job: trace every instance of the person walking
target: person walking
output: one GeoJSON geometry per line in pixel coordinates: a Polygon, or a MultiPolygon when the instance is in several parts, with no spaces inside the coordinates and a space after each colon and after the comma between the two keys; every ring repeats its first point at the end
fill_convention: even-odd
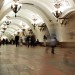
{"type": "Polygon", "coordinates": [[[26,39],[27,47],[29,48],[31,41],[31,37],[28,35],[26,39]]]}
{"type": "Polygon", "coordinates": [[[56,38],[57,37],[53,37],[50,42],[51,49],[51,53],[54,54],[55,48],[56,47],[58,42],[56,38]]]}
{"type": "Polygon", "coordinates": [[[58,41],[56,37],[54,37],[50,39],[50,45],[46,47],[46,53],[48,53],[48,51],[50,48],[51,46],[51,53],[54,54],[55,54],[55,48],[58,44],[58,41]]]}

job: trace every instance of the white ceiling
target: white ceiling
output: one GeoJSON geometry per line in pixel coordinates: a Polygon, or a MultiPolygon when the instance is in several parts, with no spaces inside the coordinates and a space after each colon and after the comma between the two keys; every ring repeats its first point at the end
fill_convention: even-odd
{"type": "Polygon", "coordinates": [[[18,30],[18,28],[22,29],[22,25],[28,25],[34,30],[32,25],[34,16],[36,19],[37,17],[37,24],[40,24],[45,22],[47,25],[48,26],[49,25],[48,21],[51,20],[55,22],[56,22],[56,18],[54,17],[52,13],[57,10],[56,9],[54,6],[57,2],[58,1],[58,3],[62,4],[61,5],[59,10],[62,11],[63,14],[61,16],[65,14],[65,13],[66,12],[66,14],[69,13],[65,11],[67,11],[70,11],[71,9],[75,10],[75,2],[74,4],[75,0],[47,0],[48,1],[44,0],[19,0],[19,3],[22,3],[22,8],[21,9],[17,14],[17,18],[14,17],[15,14],[14,13],[11,9],[11,5],[13,1],[14,0],[3,0],[5,1],[1,0],[0,1],[0,5],[2,6],[0,6],[1,8],[0,13],[1,11],[0,18],[1,22],[0,20],[0,26],[4,23],[6,16],[10,16],[10,17],[12,21],[12,22],[8,28],[5,33],[7,36],[10,35],[11,32],[13,35],[13,31],[15,33],[17,27],[18,30]],[[24,4],[27,3],[31,3],[31,5],[29,4],[24,4]],[[1,4],[1,3],[5,3],[3,4],[1,4]]]}

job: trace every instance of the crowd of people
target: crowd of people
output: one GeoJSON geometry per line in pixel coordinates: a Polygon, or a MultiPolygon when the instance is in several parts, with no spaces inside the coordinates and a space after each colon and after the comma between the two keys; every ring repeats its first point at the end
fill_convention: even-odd
{"type": "Polygon", "coordinates": [[[35,35],[30,35],[32,36],[28,35],[24,38],[25,42],[24,43],[22,37],[19,37],[17,34],[15,37],[15,41],[16,47],[20,45],[25,44],[28,48],[29,46],[33,47],[39,44],[40,44],[38,38],[37,41],[35,35]]]}
{"type": "Polygon", "coordinates": [[[6,43],[6,45],[10,44],[14,45],[15,43],[16,47],[20,46],[25,45],[29,48],[30,46],[33,47],[37,45],[40,45],[40,43],[38,39],[36,39],[35,35],[28,35],[24,37],[26,38],[23,38],[18,35],[16,35],[15,38],[10,40],[2,38],[4,39],[0,40],[0,46],[1,44],[5,45],[6,43]]]}
{"type": "Polygon", "coordinates": [[[9,42],[8,39],[3,39],[1,40],[0,38],[0,45],[3,44],[3,45],[6,44],[6,46],[9,42]]]}
{"type": "MultiPolygon", "coordinates": [[[[29,35],[25,36],[24,40],[23,42],[23,38],[18,35],[16,35],[15,38],[10,40],[10,41],[7,39],[3,39],[1,40],[0,38],[0,47],[2,43],[3,45],[7,44],[5,45],[12,44],[14,45],[15,43],[16,47],[20,46],[25,45],[29,48],[30,47],[34,47],[38,45],[40,45],[40,43],[38,39],[36,39],[35,35],[29,35]]],[[[51,38],[50,41],[50,46],[48,46],[50,47],[46,46],[46,42],[47,38],[44,34],[43,40],[44,38],[44,46],[48,47],[46,48],[46,52],[48,52],[48,51],[51,46],[51,53],[54,54],[55,49],[56,45],[57,47],[58,41],[56,37],[51,38]]]]}

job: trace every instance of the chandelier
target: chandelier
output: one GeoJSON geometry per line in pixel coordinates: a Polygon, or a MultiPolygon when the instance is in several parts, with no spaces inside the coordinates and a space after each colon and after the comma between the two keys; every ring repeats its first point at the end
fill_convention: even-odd
{"type": "Polygon", "coordinates": [[[7,28],[3,28],[4,32],[6,29],[7,28]]]}
{"type": "Polygon", "coordinates": [[[15,14],[15,18],[16,17],[16,13],[21,9],[22,4],[18,3],[19,0],[12,0],[15,2],[12,3],[11,8],[15,14]]]}
{"type": "Polygon", "coordinates": [[[56,18],[60,18],[59,17],[62,13],[59,9],[62,4],[61,3],[62,0],[56,0],[56,4],[55,2],[54,6],[56,9],[55,13],[54,11],[53,13],[56,18]]]}
{"type": "Polygon", "coordinates": [[[23,26],[22,30],[24,33],[25,29],[25,25],[21,25],[23,26]]]}
{"type": "Polygon", "coordinates": [[[23,27],[22,31],[24,32],[25,30],[23,27]]]}
{"type": "Polygon", "coordinates": [[[22,32],[23,36],[25,36],[25,25],[23,25],[22,32]]]}
{"type": "Polygon", "coordinates": [[[10,16],[6,16],[6,19],[5,24],[8,25],[11,23],[10,16]]]}
{"type": "Polygon", "coordinates": [[[33,34],[33,33],[32,29],[28,29],[29,33],[29,34],[33,34]]]}
{"type": "Polygon", "coordinates": [[[32,24],[34,28],[34,30],[37,25],[36,23],[35,23],[37,19],[35,18],[33,18],[34,23],[32,24]]]}
{"type": "Polygon", "coordinates": [[[40,27],[40,31],[43,31],[47,29],[46,24],[44,23],[39,26],[37,27],[40,27]]]}
{"type": "Polygon", "coordinates": [[[7,28],[7,26],[5,24],[2,29],[5,31],[7,28]]]}
{"type": "Polygon", "coordinates": [[[5,21],[6,25],[9,25],[11,22],[12,21],[5,21]]]}
{"type": "Polygon", "coordinates": [[[58,11],[56,11],[53,13],[56,18],[60,18],[59,17],[62,13],[63,12],[56,10],[58,11]]]}

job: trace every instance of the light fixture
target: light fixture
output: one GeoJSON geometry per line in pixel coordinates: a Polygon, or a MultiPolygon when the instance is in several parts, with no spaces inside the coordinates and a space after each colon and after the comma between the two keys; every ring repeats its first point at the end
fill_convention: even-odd
{"type": "Polygon", "coordinates": [[[62,13],[62,12],[58,10],[53,13],[56,18],[60,18],[59,17],[62,13]]]}
{"type": "Polygon", "coordinates": [[[25,30],[23,27],[22,31],[24,32],[25,30]]]}
{"type": "Polygon", "coordinates": [[[22,35],[25,36],[25,29],[22,29],[22,35]]]}
{"type": "Polygon", "coordinates": [[[6,31],[4,30],[1,32],[4,33],[6,31]]]}
{"type": "Polygon", "coordinates": [[[29,33],[29,34],[33,34],[33,33],[32,29],[28,29],[29,33]]]}
{"type": "Polygon", "coordinates": [[[22,31],[23,36],[25,36],[25,28],[23,26],[22,31]]]}
{"type": "Polygon", "coordinates": [[[8,25],[11,23],[10,16],[6,16],[6,19],[5,24],[8,25]]]}
{"type": "Polygon", "coordinates": [[[16,17],[16,13],[21,9],[22,4],[18,3],[19,0],[12,0],[15,2],[12,3],[11,8],[15,14],[15,18],[16,17]]]}
{"type": "Polygon", "coordinates": [[[34,15],[32,16],[35,18],[31,19],[35,22],[31,25],[33,25],[34,29],[36,29],[34,28],[38,25],[35,23],[37,19],[37,18],[34,17],[34,15]]]}
{"type": "Polygon", "coordinates": [[[22,30],[24,33],[25,29],[25,25],[21,25],[23,26],[22,30]]]}
{"type": "Polygon", "coordinates": [[[61,3],[62,0],[59,2],[59,0],[57,0],[57,1],[54,5],[54,7],[57,9],[55,10],[57,11],[53,12],[54,16],[58,19],[59,17],[62,13],[59,9],[62,4],[61,3]]]}
{"type": "Polygon", "coordinates": [[[7,26],[5,24],[2,29],[5,31],[7,28],[7,26]]]}
{"type": "Polygon", "coordinates": [[[12,21],[5,21],[6,25],[9,25],[11,22],[12,21]]]}
{"type": "Polygon", "coordinates": [[[17,30],[17,35],[21,34],[20,33],[20,29],[17,30]]]}
{"type": "Polygon", "coordinates": [[[41,23],[43,24],[37,27],[40,27],[40,31],[43,31],[47,29],[45,28],[47,28],[45,23],[41,23]]]}

